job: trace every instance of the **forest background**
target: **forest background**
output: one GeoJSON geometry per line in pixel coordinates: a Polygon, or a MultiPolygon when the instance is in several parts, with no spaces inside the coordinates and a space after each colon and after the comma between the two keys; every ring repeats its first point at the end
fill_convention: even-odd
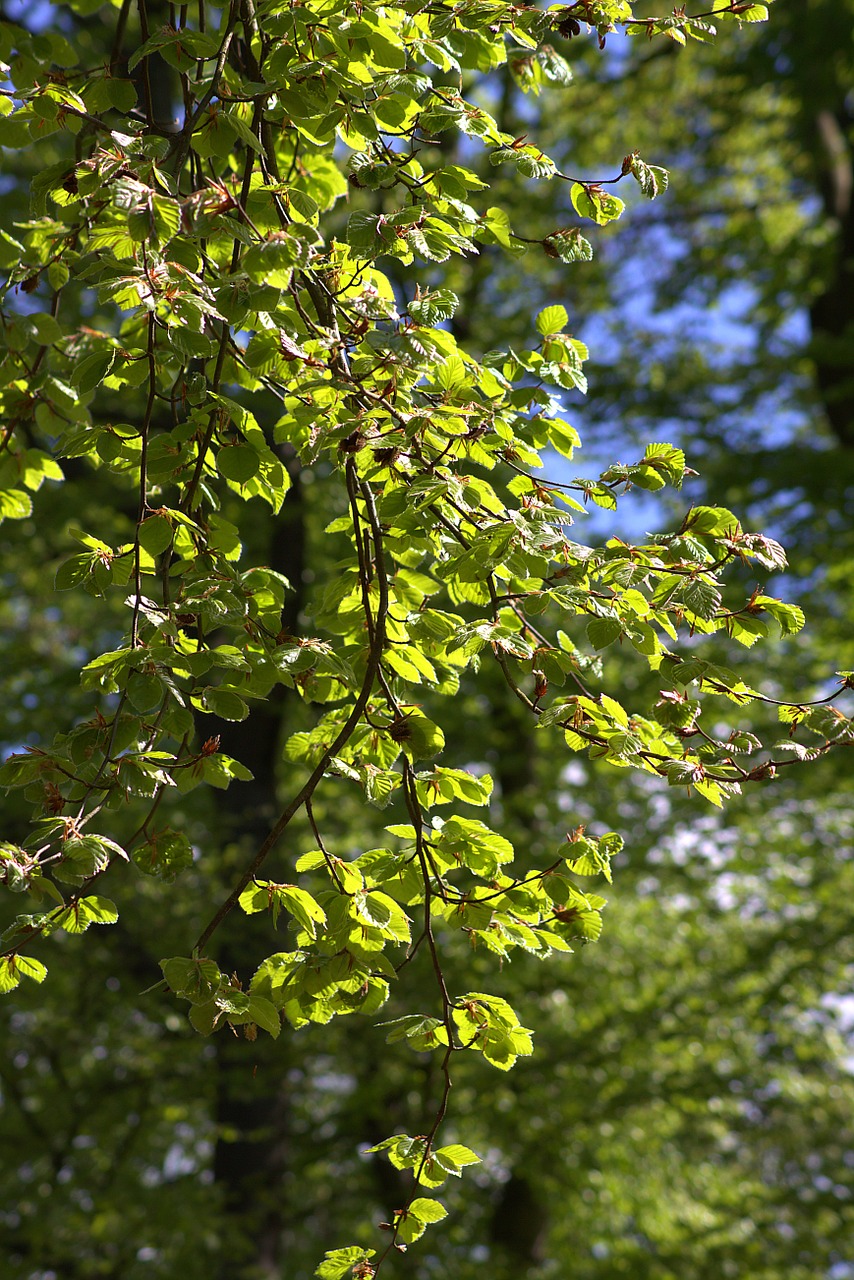
{"type": "MultiPolygon", "coordinates": [[[[851,1004],[852,811],[845,751],[735,798],[722,815],[647,779],[553,758],[497,676],[456,699],[452,731],[458,758],[495,774],[504,832],[543,846],[606,810],[628,843],[617,859],[603,940],[550,967],[519,952],[501,974],[504,994],[523,1003],[538,1051],[505,1076],[482,1064],[462,1075],[453,1103],[484,1163],[445,1196],[450,1215],[393,1265],[402,1276],[517,1277],[798,1280],[854,1277],[851,1004]]],[[[639,441],[668,439],[684,449],[695,471],[678,500],[726,506],[786,544],[791,567],[775,591],[804,603],[809,627],[756,656],[753,677],[784,699],[826,691],[829,671],[854,667],[854,522],[854,7],[849,0],[787,0],[765,25],[725,30],[716,43],[564,39],[573,82],[522,97],[523,67],[493,71],[476,90],[508,134],[527,135],[585,176],[611,172],[634,149],[674,174],[667,194],[598,232],[593,262],[457,257],[443,267],[442,284],[460,296],[454,334],[477,352],[521,343],[533,309],[562,304],[590,351],[588,397],[567,396],[585,446],[577,461],[553,460],[558,478],[596,474],[607,458],[633,455],[639,441]]],[[[159,880],[138,876],[136,916],[81,940],[69,936],[44,988],[26,984],[0,1007],[0,1260],[14,1280],[310,1276],[324,1247],[370,1236],[403,1195],[396,1170],[364,1150],[394,1128],[414,1133],[438,1068],[428,1054],[402,1065],[369,1026],[351,1018],[250,1044],[227,1033],[202,1041],[162,991],[139,995],[208,913],[192,869],[165,916],[159,880]]],[[[85,525],[79,494],[45,485],[29,519],[0,526],[2,575],[18,582],[2,603],[0,737],[6,752],[50,740],[62,713],[88,714],[75,674],[80,652],[96,651],[87,603],[59,601],[52,586],[71,520],[85,525]]],[[[234,722],[219,726],[230,751],[251,768],[255,781],[187,802],[183,823],[226,887],[269,822],[283,769],[276,745],[292,706],[282,697],[247,734],[234,722]]],[[[293,583],[325,572],[320,532],[327,519],[304,472],[275,521],[259,522],[254,536],[293,583]]],[[[51,160],[50,141],[5,155],[1,223],[10,236],[27,217],[30,182],[51,160]]],[[[100,7],[5,4],[2,21],[43,30],[48,21],[99,37],[100,7]]],[[[490,175],[517,227],[538,238],[561,217],[500,169],[490,175]]],[[[360,847],[360,809],[317,802],[317,821],[340,847],[360,847]]],[[[621,508],[638,531],[668,524],[665,502],[647,494],[621,508]]],[[[229,920],[221,968],[241,967],[248,924],[229,920]]],[[[98,508],[103,480],[93,473],[85,503],[98,508]]],[[[597,512],[587,539],[608,534],[607,513],[597,512]]],[[[624,688],[642,678],[625,662],[624,688]]],[[[298,628],[300,599],[286,605],[298,628]]]]}

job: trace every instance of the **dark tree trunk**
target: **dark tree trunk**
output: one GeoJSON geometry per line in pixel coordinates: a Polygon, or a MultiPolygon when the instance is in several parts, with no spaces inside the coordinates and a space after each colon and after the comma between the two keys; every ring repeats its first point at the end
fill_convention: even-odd
{"type": "MultiPolygon", "coordinates": [[[[274,1043],[261,1036],[254,1045],[224,1031],[215,1037],[218,1080],[216,1115],[219,1136],[214,1159],[214,1173],[226,1216],[221,1280],[237,1280],[237,1276],[270,1277],[281,1275],[283,1234],[288,1218],[286,1191],[290,1151],[287,1044],[281,1039],[274,1043]]],[[[253,850],[267,834],[278,812],[277,777],[288,690],[276,685],[266,702],[255,705],[247,721],[221,724],[222,749],[252,770],[253,780],[217,794],[220,838],[253,850]]],[[[291,584],[282,615],[282,629],[295,634],[303,599],[306,535],[298,461],[282,456],[291,474],[292,486],[280,515],[271,521],[267,565],[286,576],[291,584]]],[[[264,957],[259,948],[258,919],[253,917],[252,925],[238,912],[225,925],[218,946],[218,961],[224,972],[238,971],[244,979],[264,957]]],[[[269,951],[281,949],[281,942],[270,930],[269,951]]]]}
{"type": "Polygon", "coordinates": [[[854,200],[851,195],[854,172],[849,137],[853,121],[849,112],[843,107],[837,112],[821,110],[816,118],[816,130],[823,160],[821,182],[822,196],[826,212],[837,220],[838,230],[825,290],[815,299],[810,309],[812,340],[810,348],[815,363],[817,387],[831,427],[843,447],[854,447],[854,200]]]}

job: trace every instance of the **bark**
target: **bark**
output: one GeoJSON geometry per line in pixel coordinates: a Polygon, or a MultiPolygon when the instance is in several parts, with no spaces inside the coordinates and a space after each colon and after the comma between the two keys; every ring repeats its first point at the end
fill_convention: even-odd
{"type": "MultiPolygon", "coordinates": [[[[222,1033],[214,1037],[218,1079],[216,1118],[219,1136],[214,1159],[214,1174],[225,1214],[224,1229],[228,1242],[222,1253],[221,1280],[236,1280],[237,1276],[279,1277],[283,1265],[282,1242],[288,1216],[286,1189],[290,1152],[287,1046],[282,1037],[274,1043],[265,1037],[250,1046],[245,1040],[222,1033]],[[235,1270],[235,1257],[240,1257],[245,1269],[235,1270]]],[[[222,749],[247,765],[255,778],[217,795],[220,832],[245,848],[256,846],[268,831],[277,813],[277,776],[288,691],[277,685],[266,702],[256,705],[246,722],[221,724],[222,749]]],[[[297,459],[282,455],[293,482],[281,513],[271,522],[267,565],[288,577],[291,586],[282,615],[282,629],[294,635],[303,599],[302,581],[305,562],[305,516],[297,459]]],[[[217,959],[223,971],[251,972],[263,956],[259,949],[258,916],[250,923],[237,912],[224,926],[217,959]]],[[[280,950],[283,942],[270,931],[269,951],[280,950]]]]}
{"type": "Polygon", "coordinates": [[[843,106],[839,111],[821,110],[816,119],[821,169],[821,193],[826,212],[836,220],[838,228],[825,288],[810,307],[812,338],[810,349],[815,363],[817,387],[831,427],[841,445],[854,448],[854,202],[852,198],[852,155],[847,136],[854,121],[843,106]]]}
{"type": "Polygon", "coordinates": [[[493,1243],[508,1253],[514,1264],[533,1264],[542,1261],[547,1223],[547,1214],[542,1199],[538,1197],[527,1177],[514,1173],[503,1186],[492,1217],[491,1236],[493,1243]]]}

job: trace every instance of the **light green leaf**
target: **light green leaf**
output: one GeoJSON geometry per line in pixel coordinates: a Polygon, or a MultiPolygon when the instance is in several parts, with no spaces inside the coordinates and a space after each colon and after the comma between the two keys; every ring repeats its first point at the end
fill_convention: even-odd
{"type": "Polygon", "coordinates": [[[540,311],[536,319],[536,327],[539,333],[545,336],[563,332],[568,322],[569,317],[566,307],[555,305],[546,308],[540,311]]]}
{"type": "Polygon", "coordinates": [[[376,1251],[372,1249],[367,1249],[357,1246],[336,1249],[326,1252],[324,1260],[313,1273],[321,1280],[340,1280],[348,1274],[353,1272],[353,1268],[363,1263],[367,1263],[370,1258],[374,1256],[376,1251]]]}

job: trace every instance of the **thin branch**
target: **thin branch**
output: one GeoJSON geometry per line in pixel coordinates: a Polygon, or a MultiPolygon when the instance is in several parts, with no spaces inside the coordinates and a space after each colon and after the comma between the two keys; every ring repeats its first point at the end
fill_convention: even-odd
{"type": "MultiPolygon", "coordinates": [[[[227,916],[236,905],[243,890],[254,878],[294,817],[311,797],[323,777],[330,762],[340,751],[352,735],[369,703],[381,661],[385,637],[385,618],[388,602],[387,586],[381,593],[374,621],[373,641],[368,652],[365,672],[360,691],[341,729],[324,751],[307,781],[284,809],[229,895],[200,934],[195,949],[200,952],[227,916]]],[[[352,507],[359,484],[354,462],[351,457],[346,463],[346,479],[352,507]]]]}

